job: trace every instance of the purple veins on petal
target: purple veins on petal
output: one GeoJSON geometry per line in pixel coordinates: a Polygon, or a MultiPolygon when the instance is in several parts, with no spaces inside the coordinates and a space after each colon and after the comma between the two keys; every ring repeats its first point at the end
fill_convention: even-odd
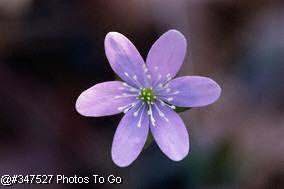
{"type": "Polygon", "coordinates": [[[137,95],[132,94],[127,91],[127,89],[121,90],[125,87],[122,82],[118,81],[111,81],[109,82],[100,83],[88,89],[82,93],[78,98],[76,102],[76,109],[81,115],[97,117],[102,116],[112,115],[120,113],[124,111],[122,107],[129,106],[137,101],[136,97],[137,95]],[[122,98],[118,98],[119,95],[122,98]]]}
{"type": "Polygon", "coordinates": [[[156,121],[156,126],[151,125],[150,127],[154,138],[159,147],[165,155],[167,155],[171,159],[175,161],[179,161],[183,159],[188,154],[189,150],[189,138],[187,130],[182,120],[178,114],[170,108],[165,106],[157,105],[158,109],[155,107],[153,110],[153,115],[156,121]],[[160,110],[163,114],[159,113],[160,110]]]}
{"type": "Polygon", "coordinates": [[[149,118],[145,109],[144,105],[142,106],[136,106],[132,109],[127,112],[122,119],[119,124],[115,133],[112,145],[112,153],[111,151],[113,161],[120,167],[125,167],[131,164],[138,156],[142,150],[147,138],[149,129],[149,118]],[[138,111],[137,115],[134,113],[138,111]]]}
{"type": "Polygon", "coordinates": [[[176,106],[185,107],[196,107],[205,106],[215,102],[219,98],[221,93],[221,89],[219,85],[215,81],[211,79],[206,77],[196,76],[185,76],[174,79],[168,83],[168,88],[158,94],[159,97],[165,101],[176,106]],[[168,89],[173,92],[167,92],[168,89]]]}

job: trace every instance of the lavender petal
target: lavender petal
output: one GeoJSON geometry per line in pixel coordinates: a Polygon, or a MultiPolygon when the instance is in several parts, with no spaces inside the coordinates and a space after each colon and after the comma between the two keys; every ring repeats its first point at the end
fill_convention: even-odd
{"type": "Polygon", "coordinates": [[[148,133],[149,129],[149,121],[145,107],[143,112],[141,108],[139,113],[135,118],[134,113],[138,107],[136,107],[127,112],[124,116],[120,122],[115,134],[112,145],[112,158],[115,163],[116,164],[121,167],[125,167],[131,164],[138,156],[142,150],[147,138],[148,133]],[[141,125],[139,128],[138,125],[140,118],[141,120],[141,125]],[[142,112],[142,117],[140,117],[142,112]]]}
{"type": "Polygon", "coordinates": [[[171,109],[165,106],[157,105],[156,104],[156,108],[153,109],[153,113],[156,124],[153,127],[152,123],[150,127],[155,140],[159,147],[162,151],[165,154],[171,159],[175,161],[179,161],[186,157],[189,151],[189,138],[188,133],[184,124],[182,120],[178,114],[171,109]],[[165,115],[165,119],[163,116],[159,115],[159,110],[165,115]],[[160,109],[158,110],[157,107],[160,109]]]}
{"type": "Polygon", "coordinates": [[[138,51],[131,41],[123,35],[117,32],[109,32],[105,38],[105,52],[109,62],[112,68],[119,77],[125,81],[133,86],[140,87],[145,85],[145,79],[146,77],[144,71],[145,64],[143,59],[138,51]]]}
{"type": "Polygon", "coordinates": [[[219,85],[215,81],[211,79],[206,77],[196,76],[186,76],[184,77],[180,77],[173,80],[168,83],[168,87],[160,94],[162,99],[167,102],[173,105],[183,107],[199,107],[208,105],[214,103],[219,98],[221,93],[221,89],[219,85]]]}
{"type": "Polygon", "coordinates": [[[78,98],[76,102],[76,109],[81,115],[88,116],[97,117],[117,114],[124,111],[123,109],[119,110],[119,108],[135,102],[136,98],[132,94],[128,94],[125,90],[120,90],[126,87],[119,81],[111,81],[109,82],[100,83],[88,89],[82,93],[78,98]],[[117,97],[121,96],[121,98],[117,97]]]}
{"type": "Polygon", "coordinates": [[[185,37],[177,30],[170,30],[165,33],[154,43],[149,52],[146,61],[146,63],[152,78],[152,85],[166,80],[167,76],[174,77],[179,70],[184,60],[186,52],[186,47],[187,45],[185,37]]]}

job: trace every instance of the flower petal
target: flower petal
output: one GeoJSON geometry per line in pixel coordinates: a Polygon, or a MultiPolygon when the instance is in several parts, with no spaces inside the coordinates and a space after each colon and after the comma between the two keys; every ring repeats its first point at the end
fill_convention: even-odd
{"type": "Polygon", "coordinates": [[[146,61],[147,66],[151,75],[153,84],[156,84],[163,81],[167,80],[167,75],[172,78],[176,75],[180,68],[184,60],[186,52],[186,46],[187,46],[185,37],[177,30],[170,30],[165,33],[154,43],[149,52],[146,61]]]}
{"type": "Polygon", "coordinates": [[[179,161],[183,159],[188,154],[189,150],[189,138],[187,130],[182,120],[178,114],[168,107],[159,105],[155,105],[155,108],[153,108],[153,114],[155,121],[155,127],[151,124],[150,128],[155,140],[160,148],[163,152],[165,154],[171,159],[175,161],[179,161]],[[165,118],[160,114],[161,112],[164,114],[165,118]]]}
{"type": "Polygon", "coordinates": [[[139,113],[135,118],[134,113],[138,107],[132,109],[126,113],[120,122],[118,127],[115,133],[112,145],[112,159],[117,165],[121,167],[125,167],[131,164],[138,156],[142,150],[147,138],[148,133],[149,129],[149,120],[147,114],[145,105],[140,109],[139,113]],[[138,127],[139,119],[141,121],[141,125],[142,126],[138,127]]]}
{"type": "Polygon", "coordinates": [[[145,76],[144,71],[145,64],[143,59],[138,51],[131,41],[123,35],[117,32],[109,32],[105,38],[105,52],[109,62],[112,68],[118,76],[128,83],[139,88],[145,84],[145,76]]]}
{"type": "Polygon", "coordinates": [[[124,107],[136,101],[136,97],[131,94],[127,94],[126,90],[121,90],[125,87],[122,82],[118,81],[112,81],[108,82],[100,83],[88,89],[81,94],[78,98],[76,102],[76,109],[81,115],[88,116],[97,117],[117,114],[118,113],[123,112],[123,109],[119,109],[120,107],[124,107]],[[116,97],[121,96],[121,99],[116,97]]]}
{"type": "Polygon", "coordinates": [[[173,80],[168,83],[167,91],[165,89],[161,95],[163,100],[164,100],[168,102],[173,105],[181,107],[196,107],[205,106],[215,102],[220,96],[221,92],[221,88],[220,87],[215,81],[211,79],[206,77],[196,76],[187,76],[183,77],[180,77],[173,80]],[[168,89],[169,92],[167,92],[168,89]]]}

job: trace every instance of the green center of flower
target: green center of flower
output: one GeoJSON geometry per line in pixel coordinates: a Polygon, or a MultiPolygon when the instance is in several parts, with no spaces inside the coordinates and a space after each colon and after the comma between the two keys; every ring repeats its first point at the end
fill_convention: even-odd
{"type": "Polygon", "coordinates": [[[151,89],[153,88],[144,88],[142,89],[141,89],[139,97],[140,100],[142,100],[147,103],[151,103],[155,101],[156,99],[156,97],[153,90],[151,89]]]}

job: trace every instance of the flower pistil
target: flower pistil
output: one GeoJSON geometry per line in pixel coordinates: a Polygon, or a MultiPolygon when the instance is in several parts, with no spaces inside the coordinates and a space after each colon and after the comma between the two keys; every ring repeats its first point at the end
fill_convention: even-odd
{"type": "Polygon", "coordinates": [[[149,104],[153,104],[153,103],[156,99],[157,98],[152,88],[142,88],[139,94],[139,97],[138,98],[143,101],[149,104]]]}

